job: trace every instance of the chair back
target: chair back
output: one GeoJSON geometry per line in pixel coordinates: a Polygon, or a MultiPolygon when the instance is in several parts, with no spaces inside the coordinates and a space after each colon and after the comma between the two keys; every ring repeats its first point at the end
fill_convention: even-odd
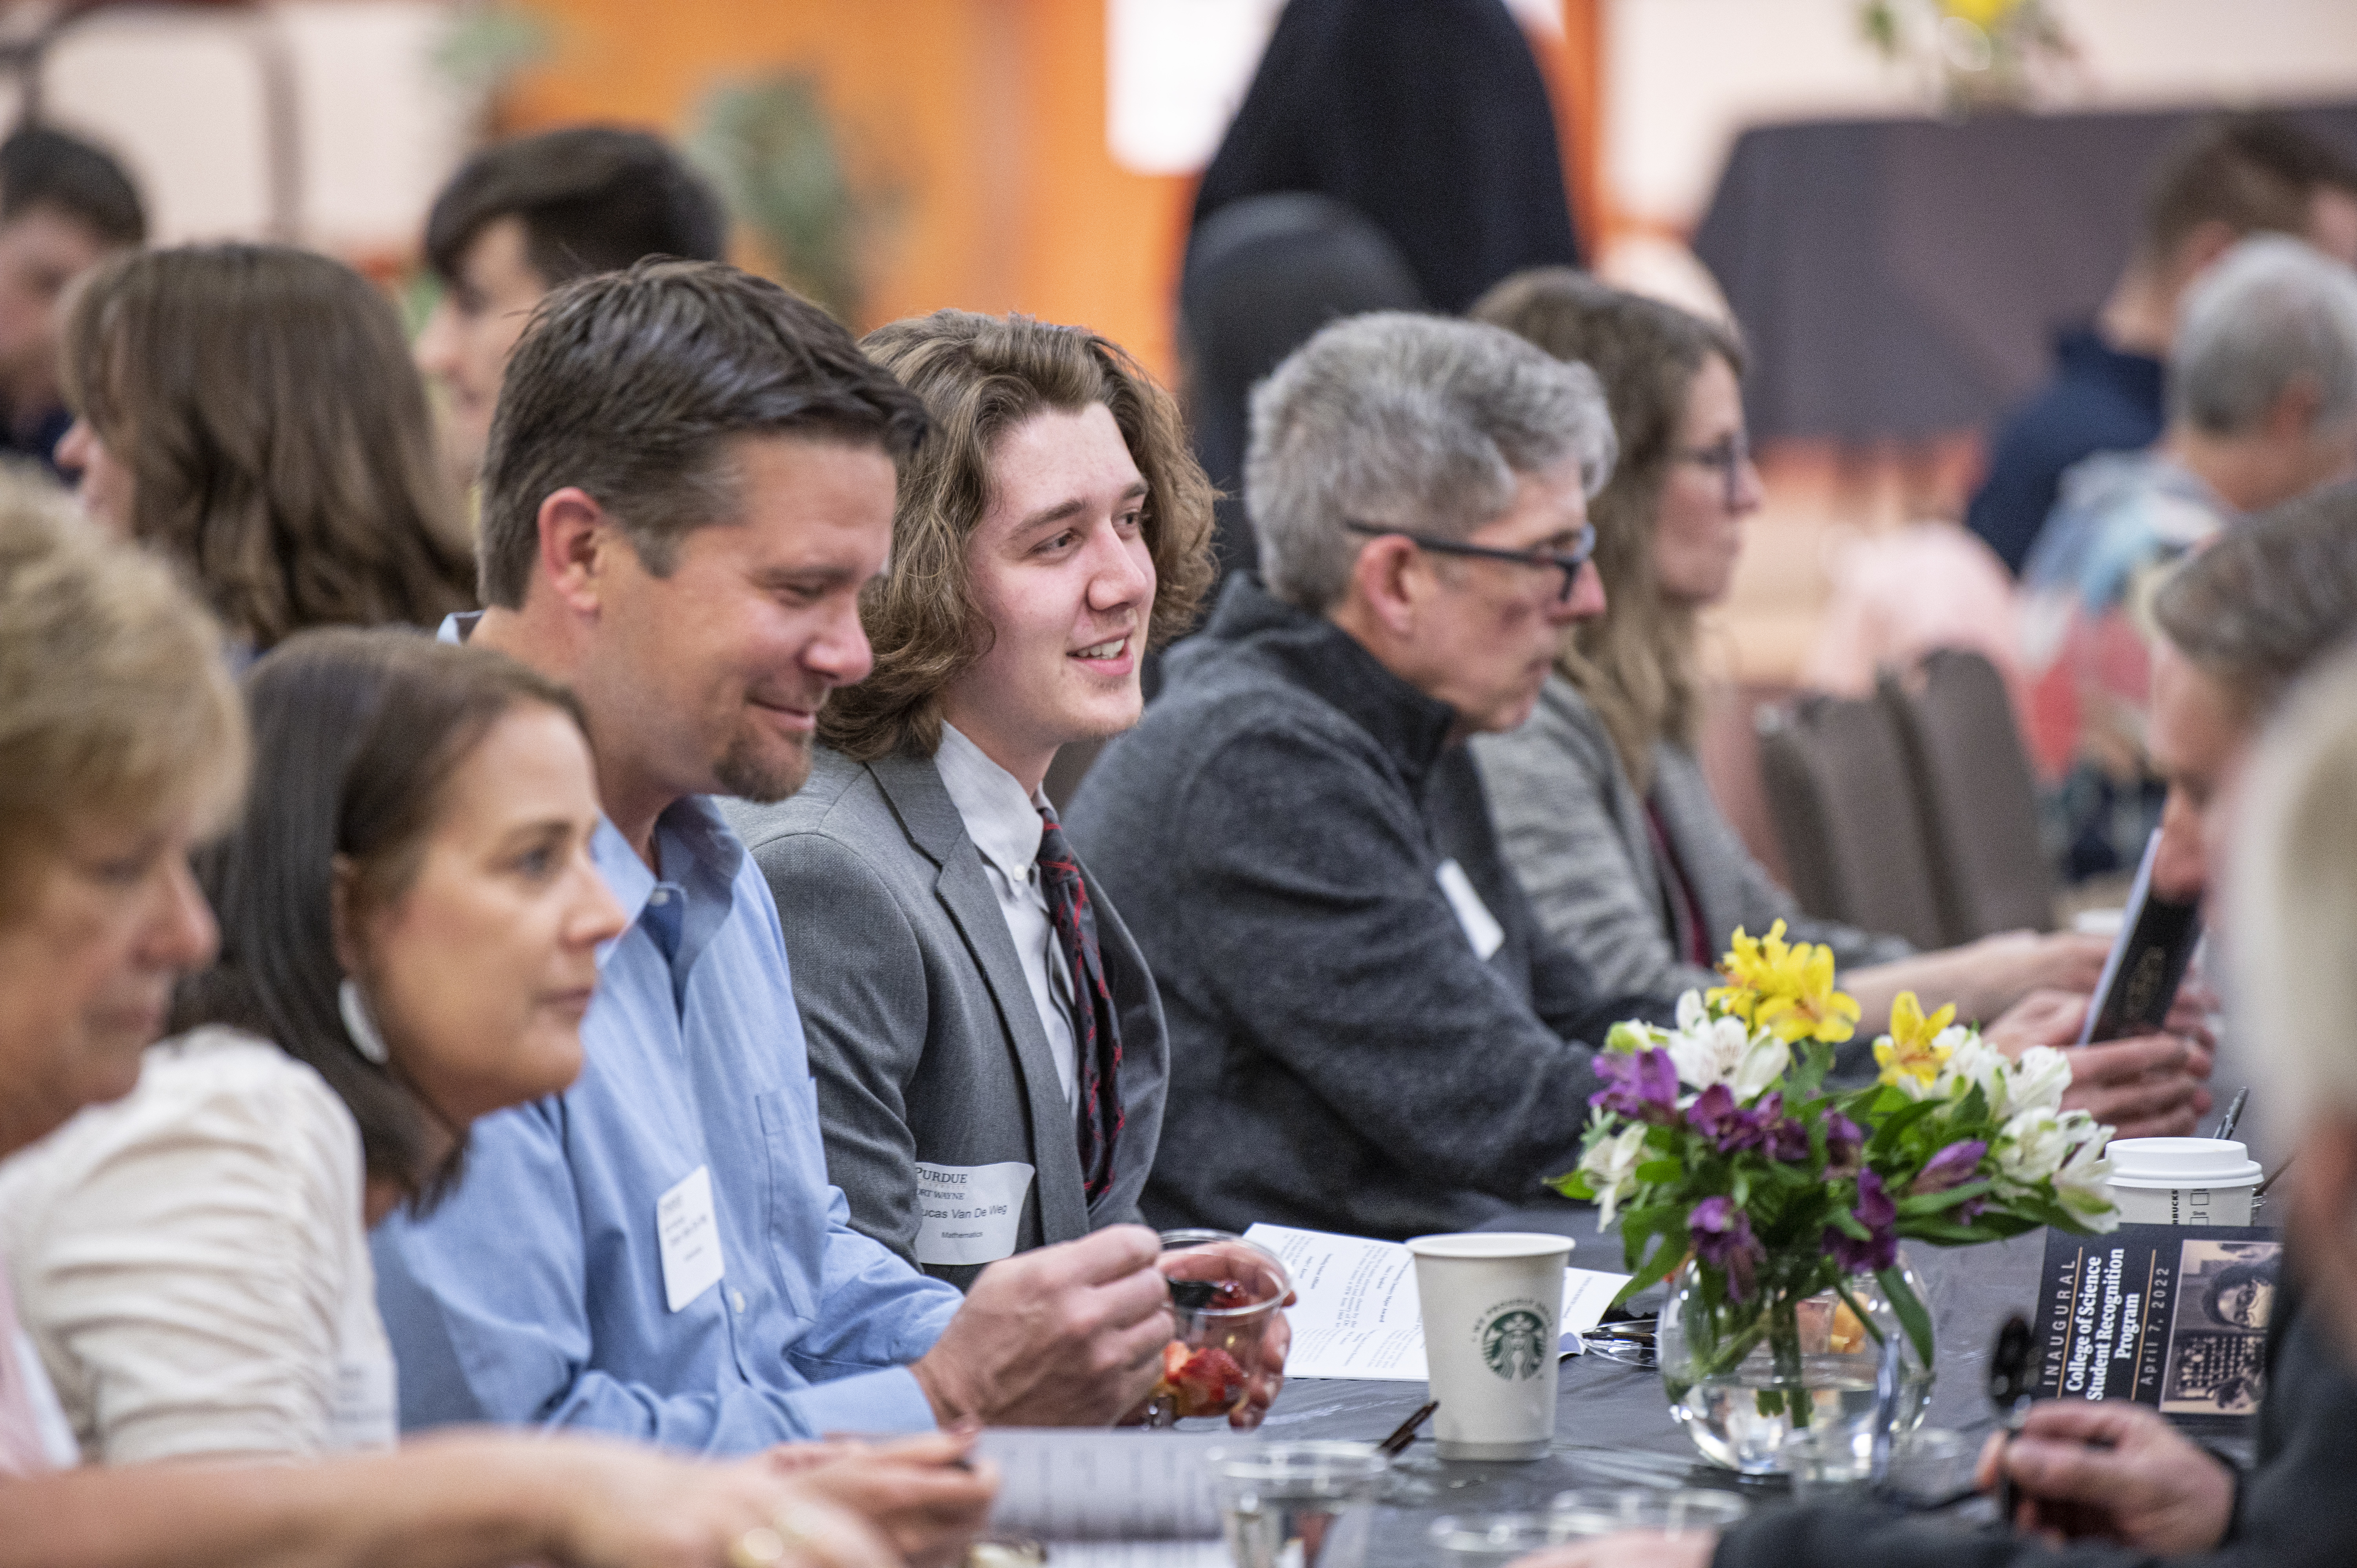
{"type": "Polygon", "coordinates": [[[1762,779],[1796,897],[1805,912],[1876,932],[1895,933],[1927,950],[1944,945],[1944,918],[1930,842],[1903,742],[1889,706],[1877,697],[1848,699],[1813,693],[1801,697],[1787,710],[1762,711],[1760,739],[1762,779]]]}
{"type": "Polygon", "coordinates": [[[1947,945],[1963,942],[2000,930],[2052,929],[2057,889],[2054,868],[2043,846],[2035,782],[2003,678],[1982,654],[1961,649],[1939,649],[1925,655],[1915,671],[1903,678],[1886,670],[1878,681],[1878,698],[1888,709],[1901,741],[1933,853],[1947,945]]]}

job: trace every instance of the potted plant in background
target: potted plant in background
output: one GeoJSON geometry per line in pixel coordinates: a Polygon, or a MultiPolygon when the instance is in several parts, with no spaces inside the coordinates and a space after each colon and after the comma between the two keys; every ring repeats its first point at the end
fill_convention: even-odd
{"type": "Polygon", "coordinates": [[[1835,1047],[1853,1036],[1857,1004],[1836,989],[1830,950],[1786,940],[1781,921],[1761,939],[1738,930],[1719,971],[1726,984],[1682,997],[1673,1030],[1634,1022],[1615,1026],[1596,1062],[1603,1079],[1577,1170],[1555,1184],[1569,1196],[1598,1200],[1606,1224],[1619,1219],[1631,1279],[1622,1296],[1670,1281],[1655,1342],[1673,1412],[1707,1459],[1745,1472],[1773,1472],[1792,1433],[1831,1422],[1817,1441],[1870,1440],[1877,1365],[1884,1344],[1900,1337],[1901,1430],[1919,1423],[1932,1382],[1933,1321],[1899,1246],[1902,1239],[1951,1247],[1998,1240],[2044,1225],[2093,1233],[2115,1226],[2103,1151],[2113,1130],[2059,1105],[2072,1078],[2066,1055],[2041,1046],[2010,1061],[1945,1006],[1927,1016],[1911,993],[1893,1003],[1889,1033],[1874,1042],[1878,1079],[1857,1090],[1827,1089],[1835,1047]]]}

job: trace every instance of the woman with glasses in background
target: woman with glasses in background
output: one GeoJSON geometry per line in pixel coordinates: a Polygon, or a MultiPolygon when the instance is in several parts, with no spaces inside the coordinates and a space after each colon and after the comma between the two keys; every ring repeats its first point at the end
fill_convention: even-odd
{"type": "MultiPolygon", "coordinates": [[[[2074,935],[2002,934],[1938,953],[1916,954],[1904,940],[1810,918],[1751,856],[1711,795],[1694,746],[1702,709],[1695,669],[1700,613],[1727,597],[1742,548],[1744,522],[1764,499],[1750,456],[1741,402],[1742,348],[1731,330],[1665,304],[1612,289],[1568,269],[1539,269],[1506,279],[1474,306],[1473,317],[1513,330],[1559,358],[1587,362],[1601,380],[1620,446],[1620,462],[1589,507],[1607,608],[1570,628],[1531,721],[1517,731],[1478,737],[1473,745],[1507,857],[1547,933],[1582,957],[1605,992],[1673,992],[1716,983],[1710,969],[1738,927],[1759,936],[1781,918],[1793,940],[1826,943],[1864,1013],[1843,1066],[1869,1070],[1865,1044],[1883,1030],[1897,993],[1913,989],[1930,1002],[1954,1001],[1964,1018],[2005,1019],[1997,1036],[2018,1047],[2072,1038],[2106,952],[2104,940],[2074,935]]],[[[2190,1131],[2183,1102],[2166,1102],[2157,1122],[2137,1120],[2141,1100],[2122,1132],[2190,1131]]],[[[2154,1043],[2117,1055],[2119,1070],[2141,1072],[2173,1047],[2154,1043]]],[[[2080,1073],[2083,1084],[2108,1063],[2098,1058],[2080,1073]]]]}

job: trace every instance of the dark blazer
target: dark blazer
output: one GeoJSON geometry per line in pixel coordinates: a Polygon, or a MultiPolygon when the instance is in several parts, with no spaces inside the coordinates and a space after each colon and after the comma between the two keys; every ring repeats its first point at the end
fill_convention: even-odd
{"type": "MultiPolygon", "coordinates": [[[[1029,987],[984,864],[931,758],[898,756],[862,765],[822,746],[805,788],[774,806],[729,801],[723,808],[769,882],[778,906],[817,1090],[830,1179],[846,1194],[853,1226],[914,1261],[919,1222],[916,1162],[966,1167],[1017,1161],[1034,1166],[1014,1250],[1075,1239],[1104,1225],[1133,1220],[1161,1130],[1168,1059],[1162,1012],[1147,966],[1110,901],[1084,867],[1107,977],[1122,1021],[1124,1113],[1111,1189],[1092,1205],[1084,1201],[1073,1111],[1066,1102],[1029,987]]],[[[926,1271],[966,1288],[980,1266],[935,1265],[926,1271]]]]}

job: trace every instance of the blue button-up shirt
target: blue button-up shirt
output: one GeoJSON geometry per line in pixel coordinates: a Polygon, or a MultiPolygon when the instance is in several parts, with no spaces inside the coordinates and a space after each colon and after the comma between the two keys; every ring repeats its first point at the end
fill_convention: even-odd
{"type": "Polygon", "coordinates": [[[933,1425],[931,1405],[906,1365],[931,1348],[963,1298],[848,1226],[845,1197],[827,1181],[816,1104],[775,907],[758,867],[707,800],[690,797],[667,809],[655,826],[659,880],[608,822],[597,826],[593,856],[631,922],[600,956],[600,986],[583,1024],[584,1073],[565,1093],[477,1122],[458,1190],[423,1221],[397,1213],[374,1233],[380,1303],[398,1362],[404,1428],[475,1422],[568,1425],[621,1434],[683,1449],[731,1454],[831,1431],[909,1431],[933,1425]],[[701,1166],[709,1169],[724,1276],[674,1313],[668,1307],[657,1225],[657,1201],[701,1166]]]}

